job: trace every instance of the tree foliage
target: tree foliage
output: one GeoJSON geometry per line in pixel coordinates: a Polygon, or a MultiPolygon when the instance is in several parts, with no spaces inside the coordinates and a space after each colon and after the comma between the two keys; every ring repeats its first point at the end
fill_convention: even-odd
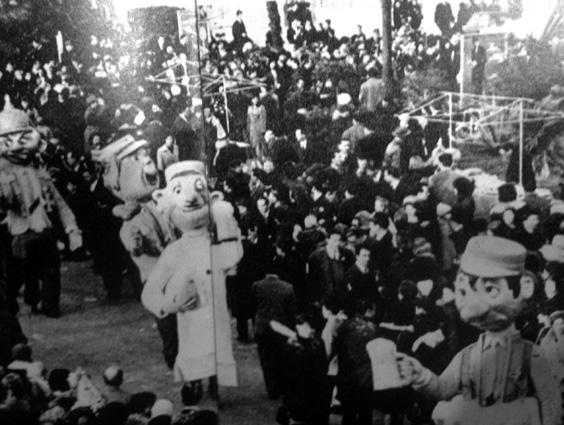
{"type": "Polygon", "coordinates": [[[429,99],[444,91],[448,91],[453,89],[448,79],[447,73],[445,71],[433,67],[416,71],[413,73],[406,76],[403,81],[402,86],[402,95],[406,106],[415,105],[419,103],[425,99],[429,99]]]}
{"type": "Polygon", "coordinates": [[[511,56],[506,60],[498,65],[494,76],[489,81],[490,88],[497,94],[501,95],[517,97],[524,97],[536,99],[540,99],[546,95],[552,85],[561,83],[562,77],[562,66],[557,56],[553,54],[550,46],[545,43],[532,39],[527,41],[526,51],[529,53],[525,56],[511,56]]]}

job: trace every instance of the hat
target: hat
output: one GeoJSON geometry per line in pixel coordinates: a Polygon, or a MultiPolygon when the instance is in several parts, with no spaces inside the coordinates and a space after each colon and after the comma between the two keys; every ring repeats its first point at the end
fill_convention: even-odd
{"type": "Polygon", "coordinates": [[[442,217],[451,212],[452,208],[450,205],[441,202],[441,203],[438,204],[436,208],[436,214],[438,217],[442,217]]]}
{"type": "Polygon", "coordinates": [[[359,228],[363,229],[367,229],[372,216],[368,211],[363,210],[356,213],[357,214],[353,217],[358,220],[359,224],[359,228]]]}
{"type": "Polygon", "coordinates": [[[123,372],[121,368],[115,365],[112,365],[105,370],[103,374],[104,379],[108,382],[111,382],[118,378],[120,374],[123,375],[123,372]]]}
{"type": "Polygon", "coordinates": [[[29,118],[27,114],[23,111],[19,109],[13,108],[4,108],[0,113],[0,135],[10,134],[12,133],[23,132],[31,129],[29,118]]]}
{"type": "Polygon", "coordinates": [[[556,310],[549,315],[549,319],[551,322],[552,323],[558,319],[560,318],[564,319],[564,310],[556,310]]]}
{"type": "Polygon", "coordinates": [[[93,94],[89,94],[86,98],[86,104],[89,105],[93,103],[97,100],[96,96],[93,94]]]}
{"type": "Polygon", "coordinates": [[[341,94],[337,95],[337,104],[338,106],[342,106],[349,105],[352,101],[352,97],[347,93],[339,93],[341,94]]]}
{"type": "Polygon", "coordinates": [[[548,262],[564,263],[564,235],[556,234],[553,238],[551,244],[542,246],[539,250],[545,260],[548,262]]]}
{"type": "Polygon", "coordinates": [[[460,270],[466,273],[477,276],[491,278],[514,276],[520,275],[524,270],[526,255],[526,249],[519,243],[503,238],[492,236],[477,236],[469,240],[461,259],[460,270]]]}
{"type": "Polygon", "coordinates": [[[556,202],[558,203],[554,203],[550,208],[550,215],[559,214],[564,214],[564,203],[562,202],[556,202]]]}
{"type": "Polygon", "coordinates": [[[432,253],[432,247],[430,243],[423,237],[416,237],[413,243],[413,254],[416,256],[425,254],[432,253]]]}
{"type": "Polygon", "coordinates": [[[144,140],[137,140],[131,135],[127,135],[111,143],[105,147],[98,153],[94,155],[93,159],[99,162],[109,162],[112,160],[120,161],[124,158],[134,153],[138,150],[142,148],[148,147],[148,142],[144,140]]]}
{"type": "Polygon", "coordinates": [[[416,196],[414,195],[407,195],[403,200],[402,205],[404,206],[408,204],[412,204],[414,205],[418,200],[416,196]]]}
{"type": "Polygon", "coordinates": [[[151,409],[151,417],[153,418],[159,416],[172,416],[174,411],[173,404],[170,400],[164,399],[158,399],[155,403],[151,409]]]}
{"type": "Polygon", "coordinates": [[[172,164],[166,168],[165,173],[165,178],[167,183],[174,178],[183,176],[191,174],[196,174],[205,175],[205,166],[203,162],[199,161],[188,160],[190,161],[183,161],[172,164]]]}
{"type": "Polygon", "coordinates": [[[304,225],[306,229],[312,228],[313,227],[317,225],[317,217],[314,215],[309,215],[305,217],[304,221],[304,225]]]}
{"type": "Polygon", "coordinates": [[[31,361],[31,357],[32,353],[31,347],[28,344],[20,343],[14,346],[11,351],[11,355],[13,360],[27,361],[31,361]]]}

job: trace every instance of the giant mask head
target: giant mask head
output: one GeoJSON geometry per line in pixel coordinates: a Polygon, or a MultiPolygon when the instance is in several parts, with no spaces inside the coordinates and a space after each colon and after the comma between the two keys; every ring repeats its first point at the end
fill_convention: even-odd
{"type": "Polygon", "coordinates": [[[208,188],[205,176],[205,167],[203,163],[199,161],[184,161],[170,165],[165,171],[165,175],[167,184],[164,189],[155,191],[153,196],[160,208],[173,226],[183,233],[195,230],[207,228],[210,219],[209,214],[209,195],[208,188]]]}
{"type": "Polygon", "coordinates": [[[502,238],[487,236],[478,236],[470,240],[462,257],[460,269],[455,282],[455,302],[461,318],[465,321],[483,330],[500,331],[507,328],[512,324],[522,308],[523,302],[520,289],[520,278],[523,272],[526,254],[525,248],[518,243],[502,238]]]}
{"type": "Polygon", "coordinates": [[[132,135],[127,135],[108,145],[100,151],[93,154],[93,158],[104,165],[104,183],[118,198],[127,203],[141,202],[150,199],[153,192],[159,185],[159,178],[158,171],[154,162],[148,154],[148,142],[144,140],[136,140],[132,135]]]}
{"type": "Polygon", "coordinates": [[[40,140],[40,135],[30,124],[27,114],[21,110],[10,107],[0,112],[0,156],[10,162],[21,165],[27,165],[32,161],[39,148],[40,140]]]}

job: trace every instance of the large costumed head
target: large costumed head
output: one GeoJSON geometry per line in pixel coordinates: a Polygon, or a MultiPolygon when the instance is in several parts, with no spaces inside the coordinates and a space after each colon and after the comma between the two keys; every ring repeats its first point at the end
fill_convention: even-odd
{"type": "Polygon", "coordinates": [[[24,111],[10,107],[5,109],[0,112],[0,157],[12,163],[20,165],[27,165],[31,163],[39,148],[40,142],[40,135],[36,129],[32,127],[28,116],[24,111]]]}
{"type": "Polygon", "coordinates": [[[210,219],[209,214],[209,194],[205,174],[205,165],[199,161],[183,161],[170,165],[165,171],[166,185],[164,189],[155,191],[153,196],[160,208],[173,226],[183,233],[208,227],[210,219]]]}
{"type": "Polygon", "coordinates": [[[148,142],[144,140],[138,140],[129,134],[108,145],[99,151],[93,153],[93,159],[103,164],[104,168],[104,185],[111,190],[116,197],[127,203],[143,202],[151,199],[151,195],[159,187],[159,178],[158,171],[154,162],[148,154],[148,142]]]}
{"type": "Polygon", "coordinates": [[[507,239],[490,236],[478,236],[470,239],[462,257],[459,271],[455,281],[455,302],[461,318],[465,321],[483,330],[498,331],[506,329],[512,324],[522,308],[524,303],[521,288],[521,277],[524,271],[526,255],[526,249],[518,243],[507,239]]]}

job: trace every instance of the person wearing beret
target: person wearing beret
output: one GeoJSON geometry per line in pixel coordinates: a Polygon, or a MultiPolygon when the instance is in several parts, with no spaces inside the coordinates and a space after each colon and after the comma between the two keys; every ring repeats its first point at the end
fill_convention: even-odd
{"type": "Polygon", "coordinates": [[[516,242],[492,236],[477,236],[470,240],[461,259],[460,269],[455,281],[455,301],[461,319],[483,330],[476,342],[466,347],[455,356],[439,377],[412,358],[402,354],[398,355],[398,365],[402,378],[419,392],[440,401],[433,413],[433,419],[446,425],[478,423],[497,424],[531,424],[556,425],[561,423],[561,397],[557,382],[554,378],[546,355],[536,346],[522,338],[514,324],[522,304],[520,279],[524,269],[526,249],[516,242]]]}

